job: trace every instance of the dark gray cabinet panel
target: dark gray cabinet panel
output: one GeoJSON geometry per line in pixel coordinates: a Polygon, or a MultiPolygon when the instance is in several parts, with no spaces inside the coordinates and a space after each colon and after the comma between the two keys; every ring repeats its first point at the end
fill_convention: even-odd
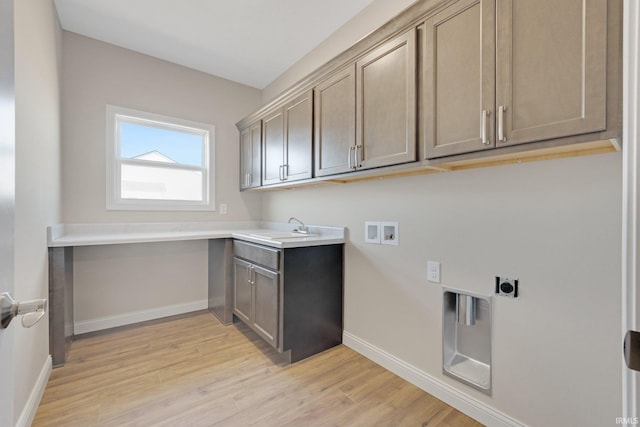
{"type": "Polygon", "coordinates": [[[74,335],[73,276],[73,247],[48,247],[49,265],[49,345],[53,367],[64,366],[74,335]]]}
{"type": "Polygon", "coordinates": [[[284,109],[285,113],[285,145],[283,173],[284,180],[289,181],[311,178],[313,173],[312,164],[313,124],[313,99],[312,92],[308,91],[299,97],[285,105],[284,109]]]}
{"type": "Polygon", "coordinates": [[[278,348],[279,312],[279,273],[256,265],[236,257],[234,261],[234,312],[242,321],[246,323],[265,340],[274,347],[278,348]]]}
{"type": "Polygon", "coordinates": [[[262,154],[263,158],[262,169],[262,185],[266,185],[311,178],[313,173],[312,162],[313,130],[313,98],[312,91],[308,91],[265,116],[263,122],[262,154]]]}
{"type": "Polygon", "coordinates": [[[253,301],[253,290],[251,282],[251,264],[238,258],[234,258],[234,313],[246,323],[252,323],[253,301]]]}
{"type": "Polygon", "coordinates": [[[208,242],[208,309],[225,325],[231,324],[233,316],[232,298],[233,286],[232,280],[234,276],[233,267],[233,239],[210,239],[208,242]]]}
{"type": "Polygon", "coordinates": [[[240,132],[240,189],[242,190],[261,186],[261,157],[262,121],[254,123],[240,132]]]}
{"type": "Polygon", "coordinates": [[[297,361],[342,343],[343,323],[343,245],[328,245],[312,247],[284,249],[285,290],[283,297],[283,317],[284,321],[283,338],[283,349],[290,351],[290,361],[297,361]]]}
{"type": "Polygon", "coordinates": [[[416,133],[416,80],[416,30],[412,29],[399,37],[386,43],[359,59],[356,64],[356,136],[355,169],[364,169],[391,165],[414,161],[417,159],[416,133]]]}
{"type": "Polygon", "coordinates": [[[496,120],[503,127],[497,126],[497,145],[511,145],[605,130],[606,124],[607,0],[601,0],[534,0],[497,0],[496,106],[496,120]]]}
{"type": "Polygon", "coordinates": [[[284,159],[284,111],[280,109],[268,115],[263,119],[262,158],[262,184],[267,185],[281,182],[284,159]]]}
{"type": "Polygon", "coordinates": [[[252,278],[254,303],[253,322],[254,330],[260,334],[263,338],[273,346],[277,347],[278,343],[279,295],[279,273],[257,266],[253,266],[253,280],[252,278]]]}
{"type": "Polygon", "coordinates": [[[342,71],[330,77],[316,86],[314,93],[315,165],[315,176],[323,176],[352,171],[353,159],[353,151],[355,147],[355,119],[356,115],[355,80],[355,66],[351,65],[342,71]]]}
{"type": "Polygon", "coordinates": [[[424,107],[423,120],[425,140],[425,156],[429,158],[494,148],[495,62],[495,13],[494,0],[461,0],[425,21],[423,36],[423,75],[424,107]]]}
{"type": "Polygon", "coordinates": [[[607,0],[568,0],[560,2],[553,0],[460,0],[425,21],[423,43],[423,76],[425,155],[427,159],[603,131],[607,126],[607,0]]]}

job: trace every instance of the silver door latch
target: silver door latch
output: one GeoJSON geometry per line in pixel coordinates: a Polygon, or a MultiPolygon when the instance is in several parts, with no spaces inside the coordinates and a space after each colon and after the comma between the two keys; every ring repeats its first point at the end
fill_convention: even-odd
{"type": "Polygon", "coordinates": [[[16,316],[21,315],[22,317],[21,322],[23,327],[28,328],[33,326],[44,317],[47,307],[47,299],[37,299],[20,302],[16,302],[10,294],[5,292],[5,293],[0,294],[0,329],[4,329],[8,327],[11,322],[16,316]]]}
{"type": "Polygon", "coordinates": [[[623,348],[625,361],[628,368],[633,370],[640,371],[640,332],[629,330],[625,336],[623,348]]]}

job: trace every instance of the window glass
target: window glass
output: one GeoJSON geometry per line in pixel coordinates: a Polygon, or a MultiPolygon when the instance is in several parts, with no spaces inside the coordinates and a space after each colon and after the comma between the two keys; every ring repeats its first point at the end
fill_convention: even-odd
{"type": "Polygon", "coordinates": [[[175,163],[198,166],[202,166],[203,162],[202,142],[203,136],[199,134],[190,133],[185,130],[179,131],[129,123],[123,120],[120,129],[120,149],[121,157],[133,159],[141,158],[146,160],[175,163]]]}
{"type": "Polygon", "coordinates": [[[107,106],[107,137],[108,151],[107,208],[117,210],[213,210],[214,203],[210,190],[213,186],[211,180],[212,173],[210,169],[213,140],[213,126],[205,124],[112,106],[107,106]]]}

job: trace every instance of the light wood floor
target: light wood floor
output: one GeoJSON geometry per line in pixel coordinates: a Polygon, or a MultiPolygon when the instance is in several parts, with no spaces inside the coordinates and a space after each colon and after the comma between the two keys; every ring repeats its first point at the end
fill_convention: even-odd
{"type": "Polygon", "coordinates": [[[243,325],[223,326],[207,311],[79,338],[74,341],[66,365],[53,371],[32,426],[296,426],[449,426],[453,427],[476,426],[480,424],[346,347],[342,345],[292,365],[286,365],[271,348],[243,325]]]}

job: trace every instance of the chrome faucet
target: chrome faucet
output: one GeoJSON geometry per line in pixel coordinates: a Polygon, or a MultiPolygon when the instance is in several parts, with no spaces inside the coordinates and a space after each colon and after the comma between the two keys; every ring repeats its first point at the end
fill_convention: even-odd
{"type": "Polygon", "coordinates": [[[290,217],[292,218],[289,218],[288,223],[290,223],[293,221],[295,221],[301,225],[297,228],[292,231],[297,232],[303,234],[308,234],[308,230],[304,223],[298,219],[294,217],[290,217]]]}

